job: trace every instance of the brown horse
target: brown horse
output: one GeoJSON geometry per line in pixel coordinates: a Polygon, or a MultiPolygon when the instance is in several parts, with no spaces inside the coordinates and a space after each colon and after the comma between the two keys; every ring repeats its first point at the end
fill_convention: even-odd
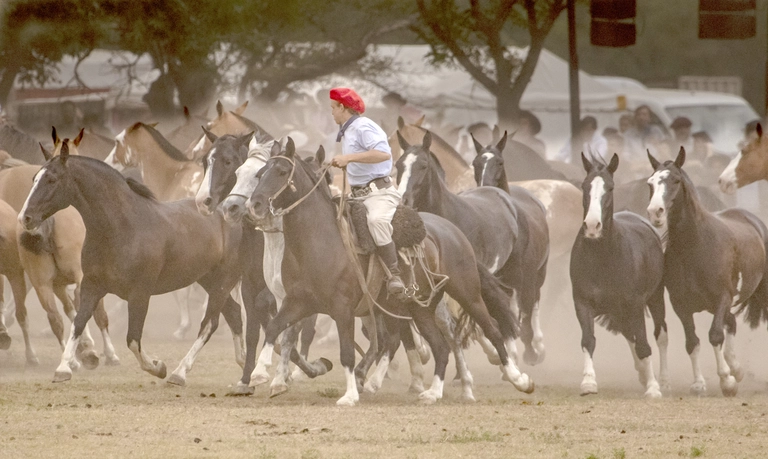
{"type": "MultiPolygon", "coordinates": [[[[255,132],[259,137],[263,137],[267,140],[272,140],[272,136],[267,133],[263,128],[256,123],[242,115],[247,107],[248,101],[244,102],[241,106],[231,111],[225,111],[220,101],[218,101],[216,106],[217,112],[217,117],[207,123],[206,128],[218,137],[226,134],[237,135],[242,135],[251,132],[255,132]]],[[[185,151],[185,155],[190,158],[197,159],[201,158],[207,154],[212,144],[206,135],[200,132],[198,136],[189,146],[185,151]]]]}
{"type": "Polygon", "coordinates": [[[768,140],[763,135],[762,125],[758,123],[756,129],[757,137],[751,140],[739,153],[731,162],[722,173],[719,178],[719,185],[722,192],[730,194],[735,193],[737,189],[760,180],[768,180],[768,140]]]}
{"type": "MultiPolygon", "coordinates": [[[[22,267],[28,276],[46,313],[52,330],[63,349],[64,346],[64,325],[56,304],[55,298],[59,298],[69,319],[73,321],[78,304],[78,298],[82,276],[81,260],[80,255],[85,237],[85,229],[79,213],[73,208],[67,208],[55,214],[51,220],[40,231],[32,233],[25,231],[20,227],[14,229],[14,240],[18,240],[18,255],[22,267]],[[66,291],[66,286],[75,284],[75,302],[70,298],[66,291]]],[[[20,211],[31,188],[33,178],[41,166],[27,165],[0,171],[0,198],[6,201],[16,213],[20,211]]],[[[101,301],[95,312],[95,320],[102,334],[107,365],[115,365],[119,364],[108,330],[108,318],[101,301]]],[[[99,358],[92,349],[93,341],[86,330],[86,340],[78,356],[88,368],[95,368],[99,363],[99,358]]],[[[56,155],[65,145],[76,154],[78,150],[74,142],[69,139],[60,140],[53,129],[52,136],[56,155]]],[[[17,309],[23,305],[17,304],[17,309]]]]}
{"type": "Polygon", "coordinates": [[[203,167],[196,162],[191,161],[158,132],[154,126],[137,122],[116,136],[113,149],[105,161],[109,165],[120,171],[128,167],[138,168],[141,172],[143,182],[155,195],[160,201],[173,201],[193,196],[199,187],[203,176],[203,167]]]}
{"type": "MultiPolygon", "coordinates": [[[[29,331],[25,301],[27,291],[23,268],[19,258],[19,252],[16,237],[17,212],[5,202],[0,199],[0,274],[6,276],[12,288],[14,300],[16,304],[15,315],[17,321],[22,330],[26,354],[26,361],[28,365],[36,366],[39,362],[29,338],[29,331]]],[[[4,304],[2,303],[4,283],[0,281],[0,349],[9,349],[11,342],[4,321],[4,304]]]]}
{"type": "MultiPolygon", "coordinates": [[[[200,137],[200,127],[206,125],[210,122],[207,117],[201,115],[193,114],[189,111],[188,107],[184,106],[183,111],[184,120],[182,124],[164,135],[170,143],[180,150],[185,152],[185,157],[187,153],[191,154],[191,149],[187,148],[194,143],[198,142],[200,137]]],[[[195,159],[189,156],[188,159],[195,159]]]]}

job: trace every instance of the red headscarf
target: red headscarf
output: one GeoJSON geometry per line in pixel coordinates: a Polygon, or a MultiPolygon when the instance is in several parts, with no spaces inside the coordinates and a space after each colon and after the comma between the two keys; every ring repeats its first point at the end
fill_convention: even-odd
{"type": "Polygon", "coordinates": [[[365,110],[365,105],[362,99],[353,89],[340,87],[338,88],[334,88],[330,90],[330,99],[338,102],[342,105],[362,114],[365,110]]]}

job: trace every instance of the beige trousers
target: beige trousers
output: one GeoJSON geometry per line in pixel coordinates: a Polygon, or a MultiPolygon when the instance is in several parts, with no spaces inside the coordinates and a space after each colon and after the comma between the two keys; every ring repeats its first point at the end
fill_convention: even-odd
{"type": "Polygon", "coordinates": [[[377,246],[383,246],[392,242],[392,238],[393,228],[391,222],[397,207],[401,199],[401,195],[395,186],[390,186],[389,188],[379,189],[360,199],[362,200],[367,210],[367,221],[369,230],[374,241],[377,246]]]}

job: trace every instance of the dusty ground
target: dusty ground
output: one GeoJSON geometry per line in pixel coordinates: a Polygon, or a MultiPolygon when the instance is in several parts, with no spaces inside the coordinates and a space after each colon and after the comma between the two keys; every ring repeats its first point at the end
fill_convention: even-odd
{"type": "MultiPolygon", "coordinates": [[[[738,355],[748,372],[736,398],[726,399],[720,395],[711,349],[706,343],[701,354],[710,394],[700,399],[687,394],[691,378],[678,318],[669,316],[672,389],[659,401],[645,402],[624,339],[599,332],[595,360],[600,394],[586,398],[577,395],[581,374],[580,332],[571,307],[551,308],[544,321],[547,360],[540,366],[523,368],[538,382],[535,394],[523,395],[499,380],[499,370],[487,364],[479,350],[470,350],[470,366],[475,378],[475,404],[461,403],[459,387],[447,385],[444,399],[433,406],[418,405],[415,395],[406,393],[408,377],[404,356],[399,356],[400,368],[377,396],[363,395],[355,408],[337,408],[335,402],[345,388],[340,367],[318,380],[295,383],[286,395],[269,400],[266,387],[258,387],[255,396],[243,398],[226,397],[227,386],[239,378],[239,367],[234,363],[230,331],[221,328],[202,352],[185,388],[172,387],[142,371],[124,343],[125,310],[112,313],[114,341],[123,365],[76,372],[71,382],[53,385],[50,381],[61,354],[53,339],[42,332],[46,323],[33,297],[29,302],[36,333],[34,340],[41,366],[25,369],[23,347],[17,325],[12,327],[13,346],[0,354],[0,456],[5,457],[374,457],[571,457],[575,458],[668,457],[764,457],[768,441],[768,391],[764,348],[768,335],[764,330],[750,331],[742,325],[738,341],[738,355]]],[[[152,305],[143,344],[150,354],[163,358],[171,371],[192,344],[192,334],[182,343],[171,338],[177,318],[174,307],[162,298],[152,305]]],[[[334,344],[312,350],[312,356],[326,356],[338,362],[338,347],[334,344]]],[[[705,343],[709,317],[699,317],[699,336],[705,343]]],[[[192,318],[197,323],[201,312],[195,311],[192,318]]]]}

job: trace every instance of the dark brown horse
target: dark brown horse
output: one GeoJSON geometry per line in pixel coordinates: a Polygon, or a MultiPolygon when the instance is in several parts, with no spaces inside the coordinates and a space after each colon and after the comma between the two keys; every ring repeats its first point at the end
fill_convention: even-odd
{"type": "Polygon", "coordinates": [[[150,296],[182,288],[194,282],[200,283],[209,294],[209,301],[196,342],[172,376],[178,381],[183,381],[195,358],[217,327],[220,312],[224,315],[233,331],[237,359],[242,360],[242,322],[239,305],[229,296],[240,276],[241,259],[238,253],[241,239],[241,227],[230,227],[219,213],[206,217],[199,215],[192,199],[166,203],[158,202],[147,188],[123,177],[103,162],[91,158],[70,156],[65,144],[60,155],[49,160],[35,176],[34,183],[18,220],[28,231],[37,228],[54,213],[71,205],[81,214],[86,230],[86,237],[82,252],[83,279],[81,289],[80,306],[53,381],[65,381],[71,378],[70,361],[97,303],[109,292],[128,301],[129,323],[127,337],[128,346],[139,361],[142,369],[157,377],[166,378],[166,366],[162,361],[150,359],[140,344],[150,296]]]}
{"type": "Polygon", "coordinates": [[[726,396],[735,396],[744,372],[736,357],[733,347],[736,330],[736,321],[731,309],[737,306],[739,311],[746,311],[746,318],[754,328],[768,317],[768,264],[765,257],[768,244],[768,230],[763,222],[746,210],[734,208],[712,214],[703,208],[696,189],[682,167],[685,161],[685,150],[681,148],[675,160],[661,163],[648,153],[654,172],[648,181],[653,190],[648,210],[649,219],[664,236],[666,247],[664,262],[664,284],[668,291],[672,306],[682,323],[686,338],[686,349],[690,357],[694,373],[693,394],[703,394],[706,390],[706,383],[699,365],[699,340],[695,332],[693,313],[708,311],[714,315],[709,332],[709,340],[714,349],[722,393],[726,396]]]}
{"type": "MultiPolygon", "coordinates": [[[[328,314],[336,321],[339,334],[341,364],[345,370],[347,385],[345,394],[337,401],[337,405],[355,405],[359,396],[354,370],[354,311],[364,294],[358,282],[354,266],[348,257],[336,219],[337,210],[331,198],[329,188],[320,182],[309,165],[296,157],[291,140],[284,154],[272,156],[254,179],[259,180],[248,203],[252,215],[257,221],[275,214],[282,215],[286,247],[282,270],[286,294],[283,306],[267,328],[264,348],[259,356],[259,364],[269,364],[277,335],[290,325],[314,313],[321,312],[328,314]]],[[[534,390],[531,380],[519,370],[504,346],[514,340],[514,336],[503,336],[489,315],[481,291],[481,275],[470,244],[460,230],[446,220],[434,215],[421,214],[427,229],[425,243],[426,263],[431,271],[449,276],[443,291],[457,300],[493,343],[501,359],[503,375],[520,390],[528,392],[534,390]]],[[[433,402],[442,397],[444,376],[448,353],[447,346],[434,321],[434,309],[443,292],[436,292],[427,309],[409,301],[406,306],[435,353],[435,374],[432,387],[420,395],[423,401],[433,402]]],[[[415,269],[419,286],[430,285],[420,270],[415,269]]],[[[488,304],[488,307],[505,308],[506,304],[488,304]]]]}

